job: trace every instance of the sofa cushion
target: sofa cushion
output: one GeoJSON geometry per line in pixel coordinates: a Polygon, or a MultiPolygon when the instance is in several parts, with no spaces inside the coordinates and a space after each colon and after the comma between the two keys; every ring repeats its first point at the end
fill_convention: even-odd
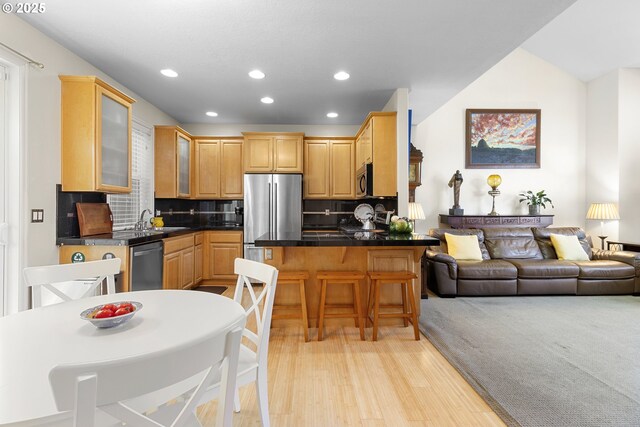
{"type": "Polygon", "coordinates": [[[457,235],[476,235],[478,239],[478,243],[482,254],[482,259],[486,260],[490,259],[489,253],[487,251],[484,241],[484,235],[482,230],[478,229],[460,229],[440,228],[429,230],[429,236],[439,239],[441,243],[439,247],[431,248],[434,250],[439,250],[443,252],[448,254],[448,248],[446,243],[445,234],[446,233],[457,235]]]}
{"type": "Polygon", "coordinates": [[[447,243],[449,255],[458,260],[473,260],[482,261],[482,254],[479,247],[478,239],[476,235],[466,235],[464,236],[445,233],[445,239],[447,243]]]}
{"type": "Polygon", "coordinates": [[[532,231],[541,251],[543,258],[548,259],[558,259],[557,255],[550,240],[550,234],[556,234],[564,235],[566,236],[573,235],[577,236],[578,240],[590,259],[592,258],[591,244],[585,232],[581,228],[575,227],[550,227],[546,228],[533,228],[532,231]]]}
{"type": "Polygon", "coordinates": [[[624,263],[616,261],[604,260],[596,260],[592,261],[573,261],[579,268],[579,279],[618,279],[633,278],[635,275],[635,271],[634,267],[624,263]]]}
{"type": "Polygon", "coordinates": [[[483,261],[458,261],[458,277],[462,279],[474,279],[478,280],[501,279],[517,279],[517,270],[515,266],[507,261],[499,260],[485,260],[483,261]]]}
{"type": "Polygon", "coordinates": [[[582,247],[576,235],[566,236],[552,233],[550,236],[550,240],[559,260],[588,261],[589,257],[588,255],[582,247]]]}
{"type": "Polygon", "coordinates": [[[541,259],[543,260],[508,260],[518,269],[518,278],[543,278],[547,279],[558,278],[577,278],[579,273],[579,268],[573,261],[549,260],[541,259]]]}
{"type": "Polygon", "coordinates": [[[531,229],[523,227],[512,228],[504,227],[498,227],[496,228],[487,228],[483,229],[487,251],[492,259],[542,259],[543,257],[531,229]]]}

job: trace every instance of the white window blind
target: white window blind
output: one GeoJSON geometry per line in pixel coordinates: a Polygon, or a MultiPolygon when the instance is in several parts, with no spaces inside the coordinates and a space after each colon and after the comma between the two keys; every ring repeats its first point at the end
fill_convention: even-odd
{"type": "MultiPolygon", "coordinates": [[[[113,230],[120,230],[133,227],[139,218],[140,213],[144,208],[153,211],[154,202],[153,183],[153,161],[154,163],[152,132],[150,128],[134,120],[132,128],[132,191],[128,194],[120,194],[108,195],[107,199],[113,214],[113,230]]],[[[147,221],[149,216],[145,215],[147,221]]]]}

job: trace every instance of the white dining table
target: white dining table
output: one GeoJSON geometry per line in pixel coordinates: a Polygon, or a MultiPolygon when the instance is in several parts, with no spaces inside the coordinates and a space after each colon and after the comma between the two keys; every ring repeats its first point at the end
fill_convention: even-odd
{"type": "Polygon", "coordinates": [[[241,305],[229,298],[206,292],[174,290],[151,290],[106,295],[52,305],[21,312],[0,318],[0,425],[38,425],[70,417],[70,413],[62,413],[57,410],[49,381],[49,373],[53,367],[65,363],[86,362],[114,360],[142,354],[151,354],[175,346],[197,341],[216,333],[226,333],[247,315],[241,305]],[[110,329],[99,329],[80,317],[80,313],[87,308],[115,301],[137,301],[143,304],[143,308],[125,324],[110,329]]]}

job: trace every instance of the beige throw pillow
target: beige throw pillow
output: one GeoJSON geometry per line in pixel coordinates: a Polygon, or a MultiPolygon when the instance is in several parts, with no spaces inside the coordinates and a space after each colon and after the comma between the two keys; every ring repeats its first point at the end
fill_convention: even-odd
{"type": "Polygon", "coordinates": [[[456,235],[448,233],[445,233],[445,239],[447,243],[449,255],[458,260],[473,260],[482,261],[482,254],[480,250],[478,239],[476,235],[456,235]]]}
{"type": "Polygon", "coordinates": [[[580,244],[577,236],[573,235],[568,236],[556,234],[550,234],[550,239],[555,250],[559,260],[584,261],[588,261],[589,257],[580,244]]]}

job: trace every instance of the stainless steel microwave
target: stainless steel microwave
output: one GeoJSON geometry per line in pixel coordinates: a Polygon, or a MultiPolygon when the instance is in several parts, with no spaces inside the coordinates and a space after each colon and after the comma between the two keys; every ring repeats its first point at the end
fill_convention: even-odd
{"type": "Polygon", "coordinates": [[[357,170],[356,177],[356,196],[359,198],[369,197],[373,197],[373,167],[372,163],[367,163],[357,170]]]}

